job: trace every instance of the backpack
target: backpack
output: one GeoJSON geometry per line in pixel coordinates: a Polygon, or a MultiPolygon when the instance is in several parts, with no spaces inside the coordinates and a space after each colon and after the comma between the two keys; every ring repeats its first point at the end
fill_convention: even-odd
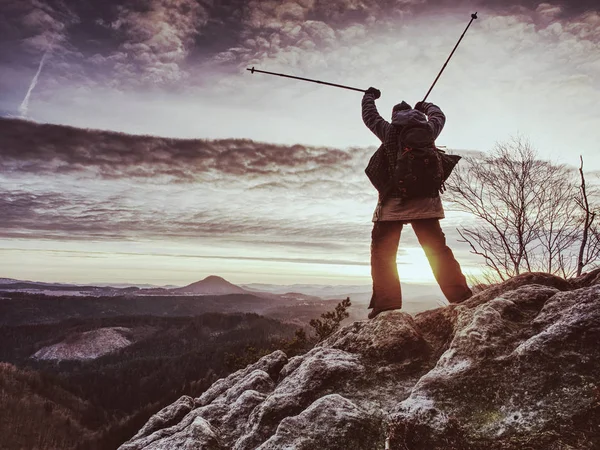
{"type": "Polygon", "coordinates": [[[444,151],[437,148],[434,141],[431,128],[426,124],[416,124],[403,127],[402,131],[398,134],[395,166],[395,170],[387,184],[380,192],[382,199],[389,195],[406,199],[436,197],[445,190],[444,183],[461,157],[456,155],[446,155],[444,151]]]}

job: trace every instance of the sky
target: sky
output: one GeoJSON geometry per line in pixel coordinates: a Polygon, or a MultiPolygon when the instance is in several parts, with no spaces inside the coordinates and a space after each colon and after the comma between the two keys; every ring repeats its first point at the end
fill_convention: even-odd
{"type": "MultiPolygon", "coordinates": [[[[384,118],[401,99],[413,104],[424,96],[475,10],[479,14],[429,97],[447,116],[446,127],[436,142],[457,153],[486,152],[517,133],[528,138],[543,158],[576,167],[581,154],[591,175],[600,172],[600,4],[595,0],[543,3],[538,1],[318,0],[272,1],[238,0],[91,0],[0,0],[0,167],[0,276],[44,281],[185,284],[215,273],[235,282],[345,284],[368,284],[371,217],[377,197],[362,170],[379,142],[361,122],[360,93],[245,71],[249,67],[383,91],[377,105],[384,118]],[[45,127],[41,124],[55,124],[107,132],[45,127]]],[[[403,233],[398,261],[402,281],[431,283],[434,278],[410,228],[403,233]]],[[[446,218],[442,223],[449,243],[466,272],[477,274],[482,264],[458,238],[456,228],[472,219],[446,203],[446,218]]]]}

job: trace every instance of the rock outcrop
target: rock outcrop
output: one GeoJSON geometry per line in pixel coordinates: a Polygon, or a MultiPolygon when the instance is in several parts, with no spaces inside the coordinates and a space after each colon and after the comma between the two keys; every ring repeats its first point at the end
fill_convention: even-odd
{"type": "Polygon", "coordinates": [[[463,303],[421,313],[413,317],[400,311],[384,312],[374,319],[356,322],[340,330],[304,355],[289,358],[280,350],[213,384],[200,398],[183,397],[151,418],[136,436],[122,446],[122,450],[197,449],[231,449],[240,450],[311,449],[518,450],[600,449],[600,271],[569,281],[545,274],[526,274],[485,290],[463,303]]]}

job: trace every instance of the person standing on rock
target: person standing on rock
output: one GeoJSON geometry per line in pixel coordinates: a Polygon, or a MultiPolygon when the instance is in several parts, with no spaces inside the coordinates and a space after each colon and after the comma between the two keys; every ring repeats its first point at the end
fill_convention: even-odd
{"type": "Polygon", "coordinates": [[[444,218],[444,212],[439,193],[443,182],[460,157],[446,154],[446,160],[454,158],[447,175],[443,174],[441,154],[435,147],[435,141],[445,125],[445,116],[440,108],[431,103],[418,102],[414,109],[404,101],[393,107],[391,124],[378,114],[375,102],[381,95],[380,91],[370,87],[365,93],[362,100],[362,117],[365,124],[380,140],[382,144],[372,157],[365,171],[379,193],[378,203],[374,213],[371,246],[371,271],[373,286],[368,318],[373,318],[383,311],[402,308],[402,298],[396,260],[401,232],[404,224],[410,223],[425,253],[437,282],[449,303],[459,303],[472,296],[460,266],[446,242],[439,220],[444,218]]]}

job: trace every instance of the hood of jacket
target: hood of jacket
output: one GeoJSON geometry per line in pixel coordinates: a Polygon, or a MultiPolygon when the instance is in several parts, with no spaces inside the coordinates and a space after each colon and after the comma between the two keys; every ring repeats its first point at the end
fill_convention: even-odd
{"type": "Polygon", "coordinates": [[[401,126],[412,125],[420,125],[427,124],[427,118],[425,114],[417,110],[413,109],[406,109],[404,110],[398,110],[394,111],[392,118],[392,124],[401,126]]]}
{"type": "Polygon", "coordinates": [[[434,142],[433,129],[430,125],[425,114],[415,109],[395,111],[392,118],[392,124],[403,128],[401,134],[401,138],[403,145],[416,148],[432,146],[434,142]]]}

